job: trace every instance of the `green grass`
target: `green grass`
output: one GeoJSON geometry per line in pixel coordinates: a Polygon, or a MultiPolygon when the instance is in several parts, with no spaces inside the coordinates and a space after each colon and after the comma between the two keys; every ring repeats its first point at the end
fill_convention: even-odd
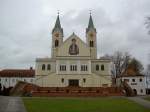
{"type": "Polygon", "coordinates": [[[150,110],[149,110],[145,108],[140,105],[137,104],[132,101],[127,100],[126,98],[121,98],[105,97],[103,98],[23,98],[24,103],[26,108],[28,112],[150,112],[150,110]]]}

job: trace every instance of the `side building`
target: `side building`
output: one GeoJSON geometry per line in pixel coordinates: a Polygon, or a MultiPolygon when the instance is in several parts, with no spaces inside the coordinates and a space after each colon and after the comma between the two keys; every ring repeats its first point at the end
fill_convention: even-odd
{"type": "Polygon", "coordinates": [[[18,81],[22,81],[30,83],[34,83],[35,77],[35,69],[34,71],[31,67],[30,69],[5,69],[0,71],[0,83],[2,88],[6,87],[4,88],[14,87],[17,83],[18,81]]]}
{"type": "Polygon", "coordinates": [[[150,94],[150,64],[148,64],[147,69],[145,73],[146,79],[146,90],[147,94],[150,94]]]}
{"type": "Polygon", "coordinates": [[[126,69],[128,70],[124,72],[121,76],[117,77],[117,85],[120,86],[121,85],[123,81],[127,82],[127,83],[131,88],[135,94],[136,95],[146,95],[146,79],[145,75],[138,73],[135,72],[131,69],[126,69]]]}

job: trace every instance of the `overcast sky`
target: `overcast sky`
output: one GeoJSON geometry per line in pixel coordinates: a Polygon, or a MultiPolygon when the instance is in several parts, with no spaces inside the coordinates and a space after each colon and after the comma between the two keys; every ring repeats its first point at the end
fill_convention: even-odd
{"type": "Polygon", "coordinates": [[[145,17],[150,15],[150,0],[0,0],[0,69],[9,68],[28,68],[31,66],[35,66],[35,59],[38,57],[51,57],[51,31],[54,26],[56,19],[57,14],[57,10],[60,10],[60,16],[61,24],[63,28],[64,32],[64,39],[68,38],[74,31],[82,40],[85,40],[85,31],[88,24],[89,16],[89,10],[92,10],[92,15],[97,32],[98,56],[101,56],[105,54],[113,54],[113,52],[118,51],[128,52],[135,57],[140,60],[145,65],[150,63],[150,59],[148,59],[148,55],[150,52],[150,35],[148,35],[144,25],[145,17]]]}

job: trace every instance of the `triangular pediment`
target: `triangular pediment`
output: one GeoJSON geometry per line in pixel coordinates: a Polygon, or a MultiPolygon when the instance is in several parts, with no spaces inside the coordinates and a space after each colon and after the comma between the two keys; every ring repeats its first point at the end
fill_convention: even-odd
{"type": "Polygon", "coordinates": [[[66,56],[69,57],[67,56],[72,57],[81,57],[79,56],[83,57],[86,56],[84,57],[89,57],[90,55],[90,51],[89,47],[87,47],[86,43],[81,40],[78,36],[73,33],[70,37],[65,40],[62,45],[58,48],[57,55],[57,56],[62,57],[66,56]]]}

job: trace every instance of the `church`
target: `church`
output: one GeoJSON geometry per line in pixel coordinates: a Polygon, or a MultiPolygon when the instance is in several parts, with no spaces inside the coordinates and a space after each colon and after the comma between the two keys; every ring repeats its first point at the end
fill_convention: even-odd
{"type": "Polygon", "coordinates": [[[51,40],[52,38],[51,49],[51,58],[38,58],[36,59],[35,72],[35,84],[41,87],[93,87],[111,87],[112,83],[111,68],[112,61],[108,59],[98,59],[97,56],[97,39],[97,32],[95,27],[93,23],[92,15],[90,14],[88,26],[85,31],[85,34],[86,42],[85,42],[79,37],[74,33],[72,33],[65,41],[64,38],[64,34],[63,29],[60,22],[59,15],[60,14],[58,14],[54,28],[52,29],[52,33],[51,40]]]}

